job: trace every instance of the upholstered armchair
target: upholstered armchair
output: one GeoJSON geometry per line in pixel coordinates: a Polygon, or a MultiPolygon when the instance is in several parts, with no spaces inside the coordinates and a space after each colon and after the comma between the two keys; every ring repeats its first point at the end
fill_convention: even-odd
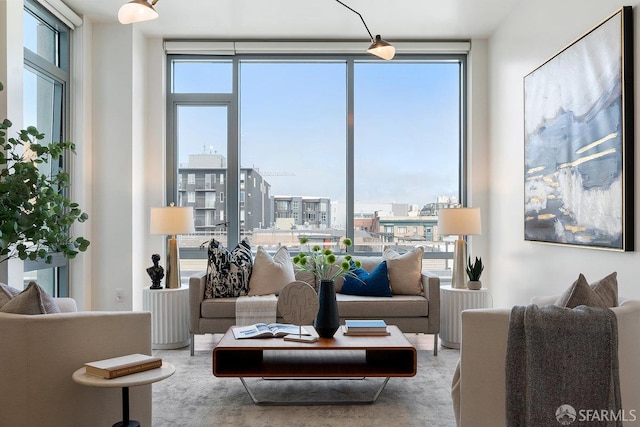
{"type": "MultiPolygon", "coordinates": [[[[453,389],[454,406],[459,427],[497,427],[505,425],[505,365],[510,313],[511,309],[475,309],[462,311],[462,339],[459,378],[455,377],[454,384],[459,380],[458,386],[453,389]]],[[[637,365],[640,358],[640,301],[619,298],[619,306],[612,308],[617,317],[618,329],[618,353],[620,384],[622,407],[628,416],[623,425],[628,426],[640,424],[640,370],[637,365]]],[[[553,304],[558,297],[535,297],[531,302],[539,306],[553,304]]]]}

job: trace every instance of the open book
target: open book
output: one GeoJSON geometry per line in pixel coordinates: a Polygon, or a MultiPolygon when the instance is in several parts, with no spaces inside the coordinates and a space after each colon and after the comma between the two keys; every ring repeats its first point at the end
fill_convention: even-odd
{"type": "Polygon", "coordinates": [[[308,336],[311,335],[304,327],[300,327],[296,325],[290,324],[274,323],[270,324],[260,323],[252,325],[232,328],[235,339],[254,338],[260,338],[283,337],[287,335],[299,335],[299,334],[308,336]]]}

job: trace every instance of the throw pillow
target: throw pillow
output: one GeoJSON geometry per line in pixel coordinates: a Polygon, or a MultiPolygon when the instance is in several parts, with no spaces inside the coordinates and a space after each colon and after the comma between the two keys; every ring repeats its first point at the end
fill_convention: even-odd
{"type": "Polygon", "coordinates": [[[253,263],[250,245],[245,240],[240,243],[230,252],[221,242],[212,239],[209,245],[208,252],[208,260],[205,289],[205,298],[236,297],[244,295],[248,292],[249,282],[253,267],[253,263]]]}
{"type": "Polygon", "coordinates": [[[32,315],[56,313],[61,313],[52,297],[47,292],[34,282],[30,282],[28,286],[21,292],[0,308],[0,311],[8,313],[32,315]]]}
{"type": "Polygon", "coordinates": [[[356,268],[354,263],[351,261],[351,272],[356,276],[346,275],[344,278],[344,282],[340,293],[352,295],[365,296],[392,297],[392,293],[388,277],[387,261],[383,261],[370,273],[361,268],[356,268]]]}
{"type": "Polygon", "coordinates": [[[600,297],[607,307],[618,307],[618,295],[617,272],[613,272],[599,281],[590,284],[591,289],[600,297]]]}
{"type": "Polygon", "coordinates": [[[250,280],[248,296],[278,294],[284,286],[296,280],[293,264],[287,247],[280,247],[272,257],[263,247],[259,246],[255,257],[253,273],[250,280]]]}
{"type": "Polygon", "coordinates": [[[425,249],[421,246],[417,246],[405,254],[400,254],[391,248],[386,247],[383,253],[383,258],[387,261],[388,275],[390,284],[393,294],[414,295],[424,295],[422,284],[422,260],[425,249]]]}
{"type": "Polygon", "coordinates": [[[14,288],[3,283],[0,283],[0,307],[4,306],[4,305],[21,292],[20,290],[14,288]]]}
{"type": "Polygon", "coordinates": [[[608,308],[606,304],[602,299],[588,284],[583,274],[580,274],[577,280],[556,300],[555,305],[567,308],[574,308],[580,305],[584,305],[592,307],[608,308]]]}

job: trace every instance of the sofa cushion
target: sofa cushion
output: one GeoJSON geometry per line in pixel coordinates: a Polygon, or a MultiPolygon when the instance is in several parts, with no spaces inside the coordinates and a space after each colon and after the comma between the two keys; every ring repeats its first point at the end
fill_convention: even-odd
{"type": "Polygon", "coordinates": [[[14,297],[0,308],[1,312],[30,315],[60,313],[59,309],[53,298],[47,292],[34,282],[30,282],[28,286],[24,290],[14,297]]]}
{"type": "Polygon", "coordinates": [[[287,247],[280,247],[276,252],[273,257],[263,248],[260,245],[257,250],[253,271],[250,279],[248,296],[252,296],[272,294],[278,294],[283,287],[296,280],[292,261],[287,247]]]}
{"type": "Polygon", "coordinates": [[[340,317],[358,319],[374,318],[411,317],[421,317],[428,316],[428,300],[421,296],[401,295],[395,295],[391,297],[358,296],[342,294],[337,294],[336,298],[338,302],[338,309],[340,317]]]}
{"type": "Polygon", "coordinates": [[[403,254],[400,254],[393,249],[388,247],[383,251],[383,256],[387,263],[389,279],[392,291],[394,295],[424,295],[421,278],[422,264],[422,259],[424,252],[424,247],[418,246],[403,254]]]}
{"type": "Polygon", "coordinates": [[[353,262],[351,264],[351,272],[354,276],[349,275],[345,276],[341,291],[342,294],[369,296],[388,297],[392,296],[392,294],[387,273],[387,265],[386,261],[382,261],[370,274],[362,268],[356,268],[353,262]]]}
{"type": "Polygon", "coordinates": [[[235,306],[237,298],[235,297],[231,297],[227,298],[209,298],[202,301],[200,309],[201,313],[200,317],[205,318],[235,318],[236,314],[235,306]]]}
{"type": "Polygon", "coordinates": [[[2,307],[14,297],[20,293],[21,291],[17,289],[3,283],[0,283],[0,307],[2,307]]]}
{"type": "Polygon", "coordinates": [[[568,308],[574,308],[580,305],[595,307],[607,308],[606,304],[600,296],[588,284],[583,274],[579,274],[578,279],[556,300],[555,305],[568,308]]]}
{"type": "Polygon", "coordinates": [[[242,241],[231,252],[221,243],[212,239],[209,245],[208,254],[208,261],[205,288],[205,298],[232,297],[236,297],[242,295],[246,295],[249,285],[249,279],[252,273],[253,261],[250,246],[246,240],[242,241]]]}

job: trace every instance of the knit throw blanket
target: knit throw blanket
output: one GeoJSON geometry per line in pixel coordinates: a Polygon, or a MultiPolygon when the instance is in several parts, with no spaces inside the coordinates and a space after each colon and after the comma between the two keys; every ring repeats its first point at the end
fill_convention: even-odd
{"type": "Polygon", "coordinates": [[[268,324],[276,322],[277,310],[277,297],[273,294],[260,296],[241,296],[236,299],[235,307],[236,309],[236,326],[246,326],[258,323],[264,323],[268,324]]]}
{"type": "Polygon", "coordinates": [[[602,426],[622,426],[622,422],[618,420],[621,409],[618,362],[618,345],[617,320],[615,314],[608,309],[579,306],[573,309],[550,306],[540,308],[535,305],[517,306],[512,309],[508,335],[506,362],[506,427],[581,425],[580,418],[590,417],[587,424],[591,427],[602,426]],[[599,416],[594,419],[594,410],[599,416]]]}

